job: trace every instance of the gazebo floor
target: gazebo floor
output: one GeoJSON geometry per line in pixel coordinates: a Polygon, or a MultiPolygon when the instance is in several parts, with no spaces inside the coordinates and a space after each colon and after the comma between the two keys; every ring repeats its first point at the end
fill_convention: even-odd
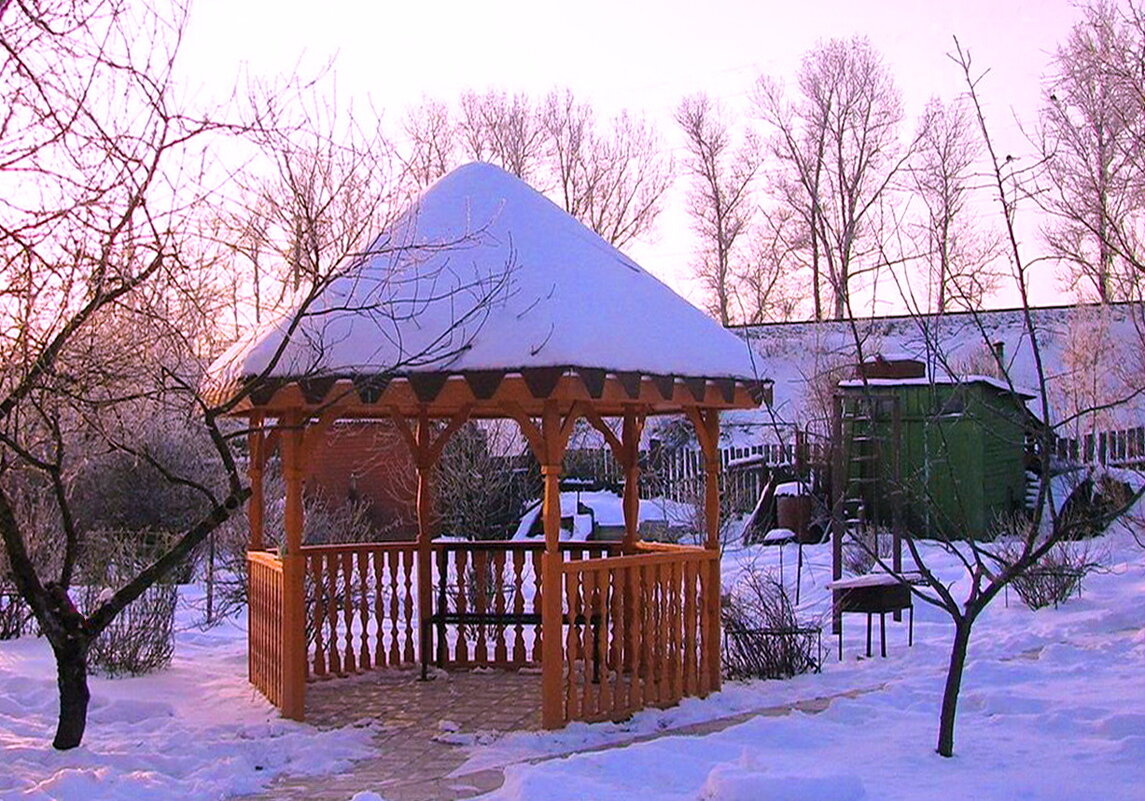
{"type": "Polygon", "coordinates": [[[312,799],[316,801],[344,801],[360,790],[374,791],[390,801],[420,801],[467,798],[496,788],[501,783],[501,771],[486,771],[455,780],[446,778],[466,761],[466,752],[457,744],[496,736],[497,732],[540,729],[540,673],[493,670],[451,670],[430,681],[419,681],[419,669],[378,669],[352,678],[315,682],[307,685],[306,722],[326,729],[370,721],[379,727],[375,740],[378,756],[356,763],[351,774],[312,778],[288,778],[274,783],[267,793],[250,799],[312,799]]]}

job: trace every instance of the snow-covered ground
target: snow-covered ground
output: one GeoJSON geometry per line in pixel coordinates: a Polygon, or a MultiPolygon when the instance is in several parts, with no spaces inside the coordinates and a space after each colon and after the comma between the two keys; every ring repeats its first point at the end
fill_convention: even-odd
{"type": "Polygon", "coordinates": [[[175,659],[169,669],[147,677],[91,680],[92,700],[83,747],[59,753],[50,747],[58,707],[54,663],[46,641],[30,637],[0,643],[0,800],[13,801],[167,801],[174,799],[215,799],[260,790],[279,774],[322,774],[346,769],[350,761],[370,755],[371,729],[350,727],[329,733],[283,719],[247,682],[245,619],[229,621],[203,633],[190,625],[197,612],[184,597],[179,612],[175,659]]]}
{"type": "MultiPolygon", "coordinates": [[[[624,724],[573,725],[557,733],[509,733],[487,745],[473,747],[459,773],[505,765],[506,783],[486,801],[632,798],[738,801],[742,799],[914,799],[935,796],[974,799],[1140,799],[1145,765],[1145,551],[1123,526],[1101,538],[1108,569],[1086,579],[1083,594],[1060,607],[1031,612],[1011,593],[1007,607],[1001,598],[976,625],[961,701],[954,759],[942,759],[933,752],[950,627],[942,612],[920,605],[915,612],[915,647],[907,649],[905,624],[888,625],[888,658],[861,659],[865,630],[860,616],[848,618],[844,662],[835,661],[833,638],[824,636],[825,671],[785,681],[732,683],[707,700],[690,699],[672,710],[647,710],[624,724]],[[825,711],[753,717],[702,736],[671,734],[670,729],[824,696],[836,696],[825,711]],[[556,756],[608,745],[603,751],[556,756]]],[[[187,627],[180,632],[173,667],[153,677],[93,681],[92,712],[84,747],[61,754],[50,749],[56,702],[52,661],[44,643],[31,638],[0,645],[0,799],[209,799],[256,790],[280,773],[344,772],[348,761],[371,753],[369,727],[325,732],[279,719],[245,681],[245,635],[239,619],[204,633],[187,627]]],[[[829,553],[825,545],[806,548],[803,615],[826,614],[829,553]]],[[[726,584],[752,559],[764,567],[778,567],[780,548],[758,546],[726,554],[726,584]]],[[[793,587],[796,548],[783,548],[784,580],[793,587]]],[[[954,560],[930,554],[937,573],[957,577],[954,560]]]]}
{"type": "MultiPolygon", "coordinates": [[[[1101,538],[1108,569],[1085,580],[1083,595],[1059,607],[1030,611],[1010,592],[1008,607],[1001,598],[976,625],[961,696],[954,759],[942,759],[934,751],[951,626],[942,611],[923,605],[915,608],[915,647],[907,649],[905,625],[888,625],[888,658],[863,659],[865,631],[862,616],[848,616],[844,663],[835,662],[833,638],[824,638],[829,653],[824,672],[787,681],[732,683],[708,701],[688,700],[674,710],[648,710],[624,725],[574,725],[559,733],[516,733],[477,751],[459,773],[490,765],[509,763],[504,786],[484,801],[587,799],[634,797],[673,801],[915,799],[935,796],[964,799],[1141,799],[1145,773],[1145,623],[1140,606],[1145,589],[1145,551],[1123,527],[1101,538]],[[854,691],[855,697],[835,697],[825,712],[756,717],[707,735],[665,736],[632,745],[540,761],[536,758],[592,748],[714,718],[854,691]]],[[[828,546],[807,547],[803,590],[811,597],[802,609],[807,616],[827,614],[828,546]]],[[[776,565],[780,549],[758,547],[725,556],[726,579],[747,560],[776,565]]],[[[930,550],[928,562],[941,575],[958,575],[952,559],[930,550]]],[[[786,582],[792,586],[795,546],[785,547],[786,582]]]]}

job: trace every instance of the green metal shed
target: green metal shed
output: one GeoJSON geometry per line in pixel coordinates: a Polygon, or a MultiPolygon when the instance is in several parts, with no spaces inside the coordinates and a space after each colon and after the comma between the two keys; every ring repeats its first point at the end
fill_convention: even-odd
{"type": "Polygon", "coordinates": [[[1032,396],[1009,388],[1004,382],[985,376],[941,379],[916,377],[860,378],[840,383],[837,399],[843,441],[844,501],[867,520],[890,526],[896,502],[901,504],[902,523],[909,534],[950,538],[984,538],[991,533],[999,517],[1023,509],[1026,489],[1025,444],[1031,418],[1024,401],[1032,396]]]}

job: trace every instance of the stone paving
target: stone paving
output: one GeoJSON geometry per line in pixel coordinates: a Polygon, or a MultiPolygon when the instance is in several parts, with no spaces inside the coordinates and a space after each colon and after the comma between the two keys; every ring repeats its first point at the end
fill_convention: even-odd
{"type": "Polygon", "coordinates": [[[355,763],[349,773],[317,777],[289,777],[275,782],[266,793],[248,797],[248,801],[348,801],[357,791],[370,790],[390,801],[432,801],[470,797],[499,787],[503,779],[499,770],[480,771],[453,780],[447,777],[467,759],[466,749],[450,742],[470,742],[481,733],[540,729],[540,673],[496,671],[435,671],[436,679],[422,682],[416,669],[384,669],[348,679],[336,679],[307,685],[307,722],[323,729],[369,720],[380,726],[375,740],[378,756],[355,763]]]}
{"type": "MultiPolygon", "coordinates": [[[[493,671],[439,673],[434,681],[420,682],[416,670],[388,669],[357,677],[307,685],[307,722],[325,729],[364,721],[379,722],[376,757],[356,762],[348,773],[313,777],[286,777],[273,783],[265,793],[244,797],[243,801],[349,801],[355,793],[366,790],[376,792],[388,801],[458,801],[498,789],[505,779],[501,768],[491,768],[450,777],[468,758],[467,745],[481,741],[482,733],[540,729],[540,677],[538,673],[493,671]]],[[[835,698],[852,698],[882,689],[883,684],[753,710],[665,730],[635,735],[620,741],[580,750],[584,753],[625,747],[640,742],[671,736],[700,736],[720,731],[759,716],[778,717],[796,710],[813,714],[827,709],[835,698]]],[[[526,761],[534,763],[571,756],[572,752],[543,755],[526,761]]]]}

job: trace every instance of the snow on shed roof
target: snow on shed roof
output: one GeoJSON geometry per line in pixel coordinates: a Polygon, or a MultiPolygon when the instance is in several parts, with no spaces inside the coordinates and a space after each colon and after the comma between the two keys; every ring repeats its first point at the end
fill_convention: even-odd
{"type": "Polygon", "coordinates": [[[1016,386],[1012,387],[1006,382],[993,376],[979,375],[949,376],[951,375],[932,377],[885,379],[851,379],[840,381],[838,387],[853,388],[866,386],[877,387],[945,385],[979,384],[988,386],[1003,394],[1012,394],[1027,401],[1037,396],[1029,390],[1016,386]]]}
{"type": "MultiPolygon", "coordinates": [[[[268,376],[281,377],[433,371],[514,370],[531,367],[582,367],[665,375],[752,380],[759,378],[755,356],[745,342],[722,327],[523,181],[489,164],[473,163],[454,170],[436,183],[373,243],[370,256],[360,267],[334,281],[305,314],[268,376]]],[[[266,371],[287,334],[293,314],[248,336],[219,359],[210,371],[213,380],[226,385],[266,371]]]]}

